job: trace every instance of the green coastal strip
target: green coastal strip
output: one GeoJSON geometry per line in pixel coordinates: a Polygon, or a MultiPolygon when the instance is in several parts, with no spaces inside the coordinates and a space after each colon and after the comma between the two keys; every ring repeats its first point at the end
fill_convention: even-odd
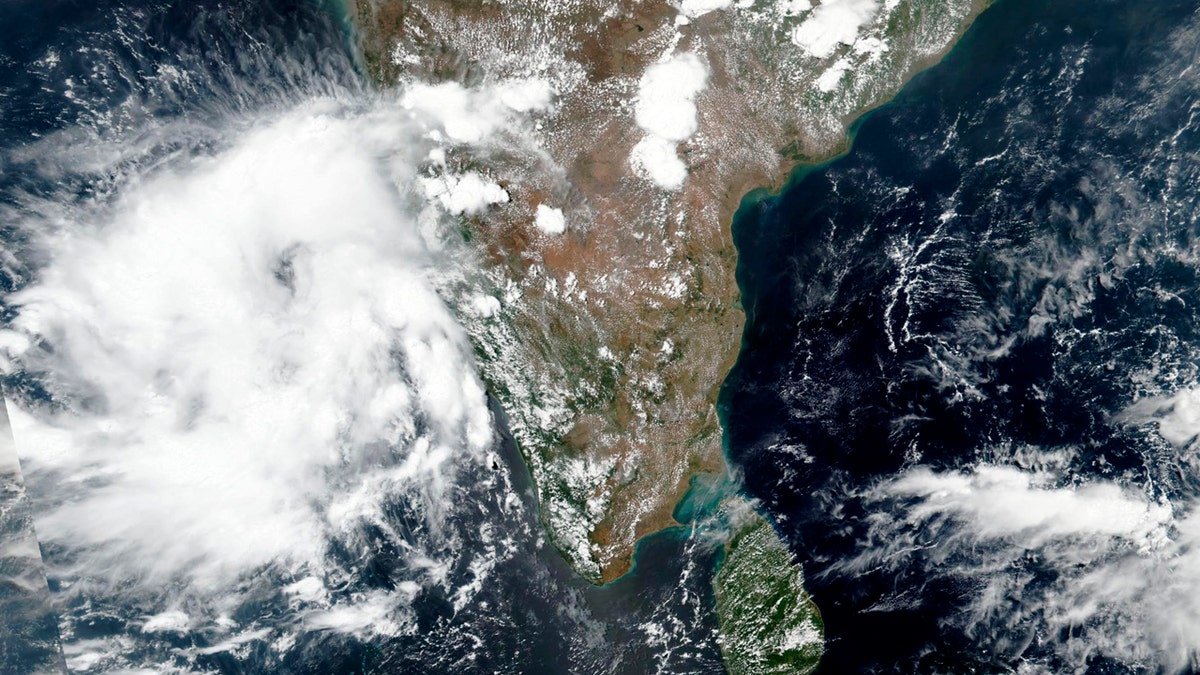
{"type": "Polygon", "coordinates": [[[755,514],[750,522],[740,529],[728,545],[727,553],[714,582],[722,654],[730,675],[746,675],[812,673],[816,668],[824,649],[824,626],[818,609],[804,588],[802,571],[769,523],[755,514]]]}

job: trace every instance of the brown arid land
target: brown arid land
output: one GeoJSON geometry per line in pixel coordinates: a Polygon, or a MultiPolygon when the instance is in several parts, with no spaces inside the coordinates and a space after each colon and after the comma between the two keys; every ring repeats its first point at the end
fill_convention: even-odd
{"type": "Polygon", "coordinates": [[[989,0],[686,0],[673,4],[657,0],[355,0],[363,63],[378,85],[456,82],[468,90],[507,83],[548,91],[552,104],[537,111],[518,148],[451,151],[430,172],[476,171],[503,187],[508,196],[484,210],[461,215],[464,234],[484,259],[492,299],[474,314],[462,299],[485,381],[502,405],[535,480],[548,537],[582,576],[598,584],[627,572],[637,539],[674,523],[672,512],[696,472],[725,472],[721,431],[715,406],[719,387],[737,355],[744,316],[739,305],[730,221],[743,196],[754,187],[780,188],[797,163],[823,160],[845,149],[847,122],[892,97],[907,79],[942,56],[989,0]]]}

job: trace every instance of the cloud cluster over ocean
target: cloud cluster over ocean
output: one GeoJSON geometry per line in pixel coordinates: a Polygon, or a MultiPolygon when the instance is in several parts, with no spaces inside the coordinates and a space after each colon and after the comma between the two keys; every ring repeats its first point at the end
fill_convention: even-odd
{"type": "MultiPolygon", "coordinates": [[[[409,630],[407,605],[422,586],[445,586],[462,547],[453,518],[460,471],[492,466],[495,430],[466,332],[440,294],[439,280],[469,277],[469,255],[439,239],[444,232],[428,223],[487,206],[488,198],[460,209],[426,188],[445,168],[430,160],[456,144],[490,142],[495,128],[549,101],[543,87],[509,84],[465,93],[413,85],[402,98],[344,99],[321,97],[216,124],[199,147],[159,159],[138,142],[115,148],[87,135],[54,136],[25,150],[50,172],[63,170],[51,158],[71,153],[96,159],[86,170],[116,179],[104,199],[76,200],[60,193],[26,197],[18,229],[25,243],[9,262],[28,267],[25,283],[6,299],[14,314],[0,338],[13,426],[40,538],[64,597],[106,598],[143,607],[144,634],[213,630],[230,650],[251,641],[283,638],[240,629],[230,616],[259,591],[248,581],[264,573],[285,581],[295,629],[386,635],[409,630]],[[363,529],[387,532],[411,578],[392,590],[345,594],[345,556],[372,554],[363,529]],[[407,532],[390,532],[397,508],[414,515],[407,532]],[[462,120],[491,121],[463,132],[462,120]]],[[[114,647],[68,642],[68,658],[79,667],[99,664],[114,647]]],[[[470,564],[474,582],[447,591],[466,604],[496,561],[480,559],[470,564]]]]}

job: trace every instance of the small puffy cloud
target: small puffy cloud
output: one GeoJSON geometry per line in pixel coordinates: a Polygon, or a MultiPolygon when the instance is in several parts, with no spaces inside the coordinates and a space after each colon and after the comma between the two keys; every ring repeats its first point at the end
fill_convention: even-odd
{"type": "Polygon", "coordinates": [[[819,76],[815,82],[817,89],[823,93],[829,93],[835,90],[845,74],[849,69],[850,63],[847,59],[843,58],[836,61],[819,76]]]}
{"type": "Polygon", "coordinates": [[[492,295],[478,295],[472,299],[470,305],[472,313],[481,318],[489,318],[499,313],[501,308],[500,301],[492,295]]]}
{"type": "Polygon", "coordinates": [[[1200,436],[1200,388],[1187,388],[1167,397],[1148,397],[1130,406],[1117,417],[1123,421],[1136,424],[1156,421],[1160,436],[1165,440],[1181,449],[1185,448],[1200,436]]]}
{"type": "Polygon", "coordinates": [[[785,16],[796,16],[812,9],[812,3],[808,0],[777,0],[774,5],[775,12],[780,15],[785,16]]]}
{"type": "Polygon", "coordinates": [[[563,233],[566,228],[565,217],[561,209],[550,207],[544,204],[539,204],[536,209],[535,218],[535,224],[538,229],[547,234],[555,235],[563,233]]]}
{"type": "Polygon", "coordinates": [[[190,623],[188,615],[180,611],[166,611],[150,617],[142,627],[142,631],[146,633],[167,632],[172,632],[183,633],[187,631],[190,623]]]}
{"type": "Polygon", "coordinates": [[[631,153],[631,164],[638,175],[652,181],[665,190],[677,190],[681,188],[687,176],[687,167],[677,153],[675,144],[659,136],[647,136],[634,147],[631,153]]]}
{"type": "Polygon", "coordinates": [[[877,37],[864,37],[853,43],[853,51],[857,54],[868,54],[872,60],[889,51],[889,46],[885,41],[877,37]]]}

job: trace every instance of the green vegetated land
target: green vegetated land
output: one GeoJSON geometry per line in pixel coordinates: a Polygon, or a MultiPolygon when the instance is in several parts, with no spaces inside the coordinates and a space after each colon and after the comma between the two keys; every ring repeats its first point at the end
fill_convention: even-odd
{"type": "Polygon", "coordinates": [[[804,588],[802,570],[767,521],[757,516],[729,542],[727,553],[715,580],[715,591],[724,659],[731,675],[751,675],[793,673],[809,673],[815,670],[823,651],[823,623],[818,609],[804,588]]]}

